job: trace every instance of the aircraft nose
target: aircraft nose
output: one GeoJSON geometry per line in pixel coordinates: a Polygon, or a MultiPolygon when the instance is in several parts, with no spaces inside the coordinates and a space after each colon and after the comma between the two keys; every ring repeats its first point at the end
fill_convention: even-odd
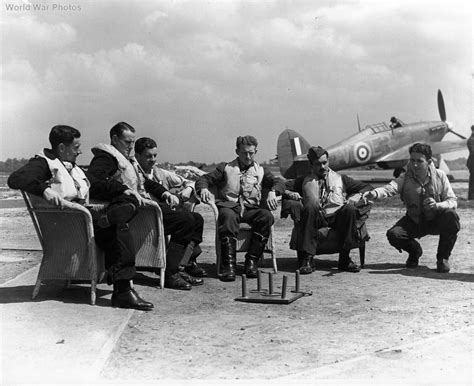
{"type": "Polygon", "coordinates": [[[447,121],[445,122],[449,130],[453,130],[454,129],[454,125],[450,122],[447,121]]]}

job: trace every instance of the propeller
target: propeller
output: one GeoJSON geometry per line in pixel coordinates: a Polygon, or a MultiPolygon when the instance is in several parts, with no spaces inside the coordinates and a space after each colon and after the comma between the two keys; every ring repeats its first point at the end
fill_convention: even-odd
{"type": "Polygon", "coordinates": [[[441,90],[438,90],[437,100],[438,102],[438,108],[441,121],[446,122],[446,114],[443,96],[442,95],[441,90]]]}
{"type": "Polygon", "coordinates": [[[460,134],[456,132],[451,128],[452,126],[450,123],[446,122],[446,114],[444,101],[443,96],[441,90],[438,90],[437,100],[438,102],[438,108],[441,121],[442,121],[447,124],[447,132],[450,132],[455,135],[463,139],[467,139],[467,138],[460,134]]]}

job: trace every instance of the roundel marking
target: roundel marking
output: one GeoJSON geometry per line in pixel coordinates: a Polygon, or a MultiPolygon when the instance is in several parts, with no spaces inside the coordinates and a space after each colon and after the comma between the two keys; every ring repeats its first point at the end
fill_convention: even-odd
{"type": "Polygon", "coordinates": [[[354,147],[354,156],[356,161],[360,164],[366,163],[370,160],[372,156],[372,152],[370,146],[364,143],[357,143],[354,147]]]}

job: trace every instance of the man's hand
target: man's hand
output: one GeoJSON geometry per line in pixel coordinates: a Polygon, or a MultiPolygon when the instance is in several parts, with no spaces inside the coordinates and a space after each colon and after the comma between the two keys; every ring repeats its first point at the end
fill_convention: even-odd
{"type": "Polygon", "coordinates": [[[179,194],[183,201],[188,201],[190,198],[193,192],[193,189],[189,186],[188,186],[179,193],[181,194],[179,194]]]}
{"type": "Polygon", "coordinates": [[[128,189],[124,191],[123,194],[131,196],[133,196],[137,199],[139,206],[144,206],[145,204],[145,202],[142,196],[137,192],[131,189],[128,189]]]}
{"type": "Polygon", "coordinates": [[[214,198],[212,193],[207,188],[203,188],[200,193],[200,197],[201,201],[208,204],[214,201],[214,198]]]}
{"type": "Polygon", "coordinates": [[[302,196],[297,192],[292,191],[288,190],[285,191],[285,196],[289,199],[297,201],[302,201],[302,196]]]}
{"type": "Polygon", "coordinates": [[[169,192],[164,192],[162,196],[162,199],[166,200],[165,201],[170,207],[172,209],[177,206],[178,206],[180,202],[178,197],[177,196],[172,194],[169,192]]]}
{"type": "Polygon", "coordinates": [[[376,191],[375,190],[371,190],[364,193],[363,194],[361,199],[364,200],[369,201],[373,201],[377,199],[378,195],[376,191]]]}
{"type": "Polygon", "coordinates": [[[426,210],[436,210],[437,208],[437,204],[433,197],[428,197],[423,200],[423,208],[426,210]]]}
{"type": "Polygon", "coordinates": [[[266,202],[270,210],[276,210],[278,205],[278,200],[277,202],[276,194],[274,191],[270,191],[268,194],[266,202]]]}
{"type": "Polygon", "coordinates": [[[43,197],[47,202],[60,208],[61,209],[63,209],[63,204],[62,199],[59,193],[48,187],[43,192],[43,197]]]}

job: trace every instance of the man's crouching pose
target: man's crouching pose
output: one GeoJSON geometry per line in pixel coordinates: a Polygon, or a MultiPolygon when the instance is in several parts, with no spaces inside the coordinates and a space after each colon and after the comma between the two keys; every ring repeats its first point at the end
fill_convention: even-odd
{"type": "Polygon", "coordinates": [[[446,174],[441,170],[435,168],[432,158],[432,152],[430,146],[426,144],[417,143],[409,148],[410,159],[407,172],[384,186],[365,193],[364,198],[371,200],[379,200],[399,194],[407,209],[406,215],[399,220],[392,228],[387,231],[387,236],[389,243],[401,252],[403,250],[409,253],[406,263],[406,268],[416,268],[423,252],[421,246],[415,239],[423,237],[429,234],[440,235],[437,253],[437,272],[446,273],[450,271],[449,257],[457,239],[457,234],[460,229],[460,222],[459,217],[455,210],[457,206],[457,200],[446,174]]]}

